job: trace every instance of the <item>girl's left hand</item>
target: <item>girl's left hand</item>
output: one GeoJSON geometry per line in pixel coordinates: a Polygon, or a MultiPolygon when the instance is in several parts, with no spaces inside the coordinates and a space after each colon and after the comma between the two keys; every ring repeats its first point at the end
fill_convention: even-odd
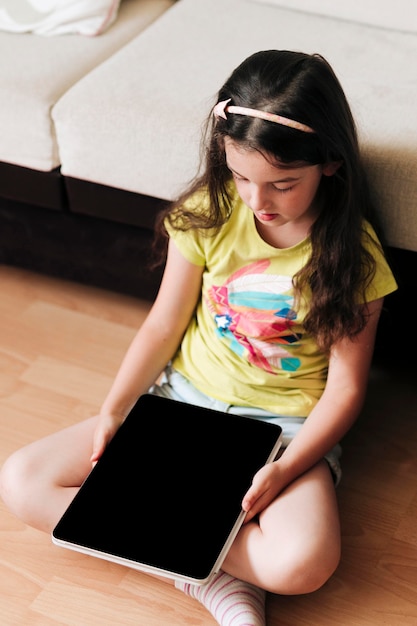
{"type": "Polygon", "coordinates": [[[245,495],[242,502],[242,509],[247,512],[245,519],[245,524],[249,521],[263,510],[272,502],[285,486],[285,482],[283,474],[280,469],[279,461],[275,461],[262,467],[254,476],[251,486],[245,495]]]}

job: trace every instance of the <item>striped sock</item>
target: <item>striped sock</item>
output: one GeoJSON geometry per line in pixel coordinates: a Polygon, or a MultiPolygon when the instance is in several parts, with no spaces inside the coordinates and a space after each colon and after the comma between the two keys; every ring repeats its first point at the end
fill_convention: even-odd
{"type": "Polygon", "coordinates": [[[265,626],[265,591],[248,583],[235,578],[221,571],[209,582],[202,586],[176,581],[175,586],[205,606],[221,626],[265,626]]]}

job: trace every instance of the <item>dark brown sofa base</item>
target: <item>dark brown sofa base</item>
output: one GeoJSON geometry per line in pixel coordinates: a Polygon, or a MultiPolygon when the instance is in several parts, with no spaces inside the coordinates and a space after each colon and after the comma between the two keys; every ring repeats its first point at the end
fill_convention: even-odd
{"type": "Polygon", "coordinates": [[[156,295],[162,271],[150,271],[147,267],[150,257],[150,248],[153,232],[149,230],[83,215],[47,209],[0,198],[0,263],[13,265],[49,275],[109,289],[147,299],[151,299],[156,295]]]}
{"type": "Polygon", "coordinates": [[[149,270],[150,252],[155,220],[159,210],[166,205],[166,201],[85,181],[64,177],[58,169],[48,172],[41,172],[0,161],[0,262],[63,278],[101,287],[148,299],[155,297],[163,270],[149,270]]]}

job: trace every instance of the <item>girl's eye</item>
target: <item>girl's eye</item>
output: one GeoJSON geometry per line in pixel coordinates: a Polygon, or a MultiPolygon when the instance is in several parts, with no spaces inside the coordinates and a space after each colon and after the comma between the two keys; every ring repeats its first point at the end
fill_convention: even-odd
{"type": "Polygon", "coordinates": [[[247,181],[247,179],[243,177],[236,174],[237,173],[232,172],[232,175],[235,180],[242,181],[247,181]]]}
{"type": "Polygon", "coordinates": [[[293,186],[286,188],[283,189],[278,187],[276,187],[274,188],[282,193],[285,193],[291,191],[293,188],[293,186]]]}

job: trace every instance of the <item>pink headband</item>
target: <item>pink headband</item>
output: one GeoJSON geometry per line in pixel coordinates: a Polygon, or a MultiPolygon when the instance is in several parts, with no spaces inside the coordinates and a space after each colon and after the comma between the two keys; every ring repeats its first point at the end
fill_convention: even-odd
{"type": "Polygon", "coordinates": [[[311,127],[291,119],[275,114],[269,113],[264,111],[231,105],[232,106],[227,106],[231,99],[228,99],[220,102],[214,106],[213,112],[216,117],[221,117],[227,120],[226,111],[232,113],[259,118],[276,123],[299,130],[303,132],[312,133],[316,132],[311,127]]]}

